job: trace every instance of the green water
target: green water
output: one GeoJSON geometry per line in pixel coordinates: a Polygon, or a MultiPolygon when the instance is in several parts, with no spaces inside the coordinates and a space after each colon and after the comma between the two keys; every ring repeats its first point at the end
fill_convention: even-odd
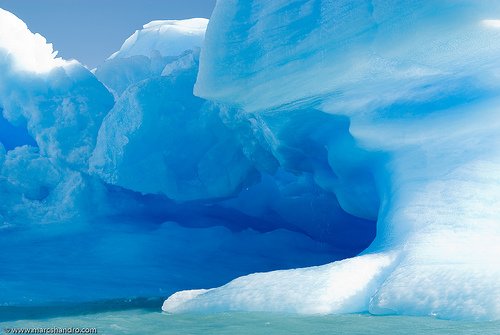
{"type": "Polygon", "coordinates": [[[312,335],[330,334],[355,335],[368,335],[372,334],[383,335],[401,334],[408,335],[420,335],[447,334],[460,335],[465,334],[500,335],[500,322],[475,322],[438,320],[430,318],[390,316],[384,317],[377,317],[366,315],[318,316],[305,316],[259,313],[224,313],[208,315],[169,315],[149,310],[130,310],[132,311],[110,312],[78,316],[50,318],[46,319],[4,322],[0,323],[0,329],[11,328],[38,328],[61,327],[96,328],[99,334],[178,334],[202,335],[213,334],[244,335],[248,334],[283,335],[303,334],[312,335]]]}

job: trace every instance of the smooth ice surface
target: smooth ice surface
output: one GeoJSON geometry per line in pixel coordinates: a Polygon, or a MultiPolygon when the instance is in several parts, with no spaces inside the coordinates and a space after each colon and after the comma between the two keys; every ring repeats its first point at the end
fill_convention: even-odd
{"type": "MultiPolygon", "coordinates": [[[[497,42],[500,31],[496,23],[499,19],[499,5],[493,1],[465,1],[455,2],[413,1],[326,1],[253,1],[249,3],[223,0],[218,2],[208,30],[199,79],[196,85],[197,95],[215,100],[222,100],[245,105],[250,111],[322,98],[317,103],[337,114],[380,114],[380,110],[388,106],[406,101],[431,103],[441,101],[447,108],[468,96],[458,94],[459,87],[473,82],[478,84],[469,90],[494,88],[498,74],[494,61],[500,47],[497,42]]],[[[393,109],[396,114],[402,116],[399,109],[393,109]]],[[[427,108],[425,114],[433,110],[427,108]]]]}

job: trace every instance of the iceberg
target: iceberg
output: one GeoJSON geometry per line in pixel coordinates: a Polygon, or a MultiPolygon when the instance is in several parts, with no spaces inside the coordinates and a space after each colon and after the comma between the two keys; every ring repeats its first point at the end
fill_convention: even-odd
{"type": "Polygon", "coordinates": [[[500,99],[500,5],[494,1],[436,1],[219,0],[210,23],[204,19],[153,21],[127,39],[119,50],[92,72],[77,61],[58,59],[51,44],[12,14],[0,9],[0,243],[6,250],[0,254],[0,306],[26,306],[147,297],[169,297],[162,306],[165,312],[264,311],[315,314],[370,313],[374,315],[429,315],[447,319],[500,320],[500,167],[498,106],[500,99]]]}
{"type": "Polygon", "coordinates": [[[272,150],[281,165],[298,172],[310,170],[318,187],[337,196],[342,208],[352,215],[378,221],[376,238],[360,256],[317,268],[253,275],[237,279],[222,287],[205,291],[176,293],[165,302],[163,309],[168,312],[221,310],[296,311],[307,313],[353,313],[429,315],[457,319],[498,319],[500,315],[500,264],[496,258],[500,253],[499,171],[500,162],[497,150],[499,122],[498,118],[500,51],[498,21],[500,7],[496,2],[370,1],[255,1],[249,2],[220,0],[210,21],[194,93],[203,98],[241,108],[248,116],[262,121],[261,132],[270,132],[272,150]],[[302,126],[307,121],[314,125],[308,133],[285,126],[295,121],[302,126]],[[313,147],[324,149],[308,156],[313,147]],[[286,154],[300,151],[302,155],[286,154]]]}

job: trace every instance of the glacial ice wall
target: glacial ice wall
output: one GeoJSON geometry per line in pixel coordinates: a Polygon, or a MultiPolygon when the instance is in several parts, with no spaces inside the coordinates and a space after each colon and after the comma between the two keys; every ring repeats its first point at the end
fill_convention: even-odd
{"type": "Polygon", "coordinates": [[[195,93],[201,97],[240,108],[252,118],[260,120],[280,165],[295,171],[310,171],[319,188],[336,195],[342,208],[353,215],[377,220],[377,237],[362,256],[317,268],[260,274],[240,278],[222,287],[206,291],[178,292],[164,303],[165,311],[250,310],[319,313],[344,313],[368,311],[374,314],[393,314],[432,315],[444,318],[498,319],[500,315],[500,250],[499,173],[500,169],[499,141],[500,49],[500,5],[494,1],[304,1],[237,1],[219,0],[207,32],[195,93]],[[287,131],[286,124],[312,124],[311,131],[303,133],[294,126],[287,131]],[[314,111],[315,118],[307,117],[307,111],[314,111]]]}

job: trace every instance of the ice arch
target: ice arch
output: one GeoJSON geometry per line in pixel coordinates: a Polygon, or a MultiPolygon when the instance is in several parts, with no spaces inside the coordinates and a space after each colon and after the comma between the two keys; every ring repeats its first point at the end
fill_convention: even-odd
{"type": "Polygon", "coordinates": [[[138,296],[164,296],[186,288],[220,285],[236,277],[250,273],[323,264],[357,254],[371,242],[374,235],[373,208],[378,206],[378,198],[369,187],[366,202],[375,206],[358,206],[348,197],[340,199],[330,190],[346,188],[336,175],[356,176],[373,184],[372,176],[350,168],[356,161],[376,159],[362,150],[356,159],[331,169],[329,161],[335,159],[324,146],[326,140],[334,147],[358,147],[349,132],[349,122],[345,117],[330,116],[306,105],[300,113],[290,106],[282,106],[304,117],[287,120],[276,114],[250,114],[240,108],[193,96],[206,20],[162,21],[149,24],[126,42],[120,52],[92,72],[77,63],[56,59],[52,47],[40,36],[34,37],[22,21],[5,12],[0,12],[0,17],[27,47],[15,50],[7,33],[0,32],[0,103],[8,124],[24,124],[37,144],[6,149],[0,143],[0,243],[8,251],[0,255],[3,272],[0,278],[2,311],[25,305],[63,304],[138,296]],[[30,66],[20,68],[17,63],[27,57],[36,57],[30,66]],[[351,216],[340,205],[347,206],[362,217],[351,216]],[[338,136],[329,139],[328,131],[341,128],[338,136]],[[32,246],[20,250],[19,244],[32,246]],[[302,139],[295,142],[294,133],[302,139]]]}
{"type": "MultiPolygon", "coordinates": [[[[497,147],[500,124],[498,120],[500,32],[490,19],[500,14],[500,5],[493,1],[334,1],[311,0],[279,1],[237,1],[219,0],[207,32],[195,94],[205,98],[237,106],[247,112],[262,115],[277,112],[280,119],[293,119],[302,116],[289,111],[313,108],[325,113],[346,116],[350,122],[349,131],[365,153],[381,153],[386,159],[357,161],[359,170],[374,177],[372,185],[361,179],[357,199],[373,185],[380,200],[377,224],[377,238],[362,256],[318,268],[261,274],[240,278],[222,287],[205,291],[178,292],[164,303],[165,311],[244,310],[292,311],[308,313],[339,313],[369,311],[375,314],[393,314],[432,315],[445,318],[499,319],[500,315],[500,267],[497,260],[500,238],[499,185],[500,157],[497,147]]],[[[332,169],[353,160],[360,153],[343,151],[343,146],[331,148],[329,165],[332,169]]],[[[282,134],[274,140],[285,147],[291,140],[282,134]]],[[[342,192],[334,188],[333,192],[342,198],[342,192]]],[[[351,201],[343,205],[348,209],[351,201]]]]}

